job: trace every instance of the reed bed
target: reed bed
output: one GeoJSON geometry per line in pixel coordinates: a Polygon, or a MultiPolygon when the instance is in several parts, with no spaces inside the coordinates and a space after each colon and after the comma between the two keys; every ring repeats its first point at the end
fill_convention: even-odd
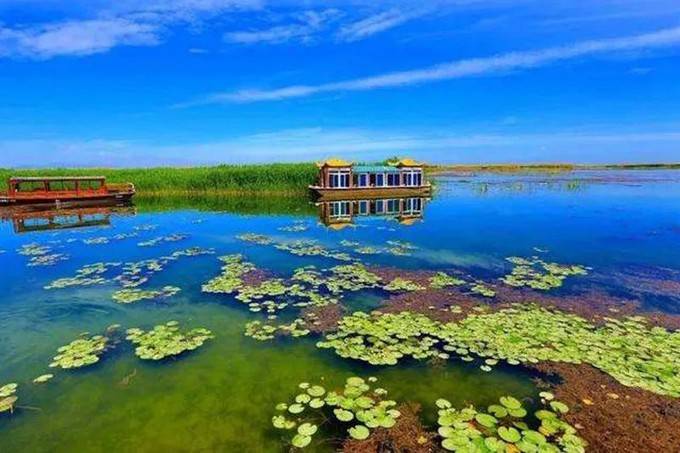
{"type": "Polygon", "coordinates": [[[81,176],[101,175],[107,177],[107,181],[113,183],[133,182],[139,193],[154,194],[234,193],[248,192],[273,193],[302,193],[307,191],[307,187],[315,182],[318,171],[313,163],[291,163],[289,164],[242,165],[225,165],[206,167],[174,168],[169,167],[149,168],[127,168],[123,169],[97,168],[78,169],[68,168],[17,170],[13,169],[0,169],[0,186],[6,189],[6,180],[11,176],[81,176]]]}

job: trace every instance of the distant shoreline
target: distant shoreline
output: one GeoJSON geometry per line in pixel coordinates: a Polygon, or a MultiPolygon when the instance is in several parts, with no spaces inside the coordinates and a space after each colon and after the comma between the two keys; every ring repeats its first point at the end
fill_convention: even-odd
{"type": "MultiPolygon", "coordinates": [[[[56,168],[34,169],[0,169],[0,188],[5,190],[7,179],[11,176],[62,176],[99,175],[107,177],[108,181],[114,183],[130,182],[134,183],[140,195],[151,196],[194,196],[205,194],[228,196],[242,196],[250,194],[265,195],[288,195],[292,196],[306,194],[309,186],[315,183],[318,171],[314,163],[290,163],[180,167],[130,168],[56,168]]],[[[594,165],[555,163],[547,164],[462,164],[428,165],[425,170],[430,174],[483,172],[494,173],[525,173],[529,172],[552,173],[562,173],[581,170],[651,170],[680,169],[680,163],[626,164],[604,164],[594,165]]]]}

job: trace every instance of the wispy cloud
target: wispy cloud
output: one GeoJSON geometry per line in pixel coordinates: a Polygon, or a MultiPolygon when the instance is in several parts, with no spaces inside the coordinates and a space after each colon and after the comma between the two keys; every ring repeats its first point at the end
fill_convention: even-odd
{"type": "Polygon", "coordinates": [[[351,159],[364,160],[377,160],[393,154],[407,154],[415,158],[444,163],[544,162],[549,161],[606,162],[608,158],[620,162],[656,162],[678,160],[677,150],[680,145],[680,133],[665,130],[618,133],[614,131],[555,131],[551,133],[531,134],[496,133],[492,134],[470,134],[435,131],[410,131],[351,129],[330,129],[313,127],[252,134],[218,141],[169,145],[123,140],[0,140],[0,167],[35,166],[38,161],[43,166],[96,166],[113,167],[214,164],[223,163],[309,161],[339,154],[351,159]],[[45,149],[50,149],[49,157],[45,155],[45,149]],[[612,152],[601,153],[610,148],[612,152]]]}
{"type": "Polygon", "coordinates": [[[501,54],[493,56],[460,60],[420,69],[388,73],[369,77],[333,82],[317,85],[295,85],[268,90],[248,89],[231,92],[216,93],[181,105],[185,106],[221,103],[271,101],[302,97],[327,92],[360,91],[412,85],[437,81],[502,73],[514,70],[534,68],[561,61],[607,53],[658,48],[680,44],[680,26],[645,34],[615,38],[585,41],[568,45],[531,51],[520,51],[501,54]]]}
{"type": "Polygon", "coordinates": [[[343,14],[337,9],[327,9],[322,11],[305,11],[294,15],[295,23],[277,26],[265,29],[241,31],[232,31],[224,34],[224,40],[228,42],[243,44],[255,44],[259,43],[278,44],[285,43],[291,41],[298,41],[306,43],[311,42],[317,33],[324,29],[328,23],[336,19],[343,14]]]}
{"type": "Polygon", "coordinates": [[[60,56],[80,56],[102,53],[119,46],[155,46],[162,42],[163,35],[171,26],[180,23],[198,23],[202,18],[232,10],[259,9],[263,3],[259,0],[155,0],[144,2],[122,0],[105,9],[98,10],[92,18],[65,20],[27,25],[4,25],[0,23],[0,57],[21,57],[37,59],[47,59],[60,56]]]}
{"type": "Polygon", "coordinates": [[[123,19],[108,19],[106,20],[90,20],[67,22],[57,24],[21,29],[0,28],[0,56],[18,55],[40,59],[44,59],[64,55],[88,55],[104,52],[116,46],[128,45],[139,46],[157,45],[160,39],[159,34],[160,30],[157,25],[138,23],[123,19]]]}
{"type": "Polygon", "coordinates": [[[350,24],[343,26],[339,31],[337,37],[342,41],[351,42],[361,40],[381,32],[391,29],[411,20],[423,16],[430,11],[425,9],[405,11],[396,8],[376,14],[370,16],[350,24]]]}

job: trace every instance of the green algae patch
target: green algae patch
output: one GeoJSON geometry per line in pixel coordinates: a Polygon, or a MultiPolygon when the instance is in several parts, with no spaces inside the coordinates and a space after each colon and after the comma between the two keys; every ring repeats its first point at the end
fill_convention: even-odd
{"type": "Polygon", "coordinates": [[[203,328],[197,328],[183,332],[180,329],[179,324],[175,321],[171,321],[165,324],[155,326],[151,331],[145,331],[138,328],[128,329],[126,339],[136,345],[135,353],[140,359],[157,361],[170,357],[178,356],[187,351],[192,351],[200,347],[208,340],[214,338],[210,330],[203,328]]]}
{"type": "Polygon", "coordinates": [[[113,292],[112,299],[118,303],[123,304],[131,304],[143,300],[149,300],[172,297],[181,291],[180,288],[173,286],[165,286],[158,290],[144,290],[136,288],[127,288],[113,292]]]}
{"type": "Polygon", "coordinates": [[[527,418],[528,413],[520,401],[511,396],[500,397],[500,404],[492,405],[485,411],[469,406],[461,409],[453,408],[450,402],[444,399],[437,400],[438,414],[438,433],[441,439],[441,445],[444,450],[460,452],[478,451],[483,452],[554,452],[579,453],[584,452],[587,444],[577,433],[576,428],[560,418],[561,413],[549,410],[544,399],[541,402],[543,407],[534,413],[534,419],[538,421],[537,425],[527,418]],[[535,430],[530,427],[530,423],[534,425],[535,430]]]}
{"type": "Polygon", "coordinates": [[[680,397],[680,331],[671,331],[658,327],[650,327],[642,317],[631,317],[624,320],[607,319],[603,326],[596,326],[577,316],[530,305],[515,305],[493,313],[474,313],[458,322],[440,323],[423,315],[406,312],[391,314],[357,312],[342,319],[336,332],[326,335],[325,339],[317,343],[317,347],[332,349],[342,357],[364,361],[374,365],[394,365],[405,356],[420,359],[454,356],[467,362],[479,358],[485,361],[483,367],[491,367],[502,361],[512,365],[550,361],[576,364],[587,363],[605,372],[626,386],[642,388],[656,393],[676,397],[680,397]]]}
{"type": "Polygon", "coordinates": [[[145,241],[139,242],[137,245],[141,247],[153,247],[165,243],[169,243],[181,241],[186,239],[190,236],[186,234],[175,233],[165,236],[161,236],[145,241]]]}
{"type": "Polygon", "coordinates": [[[106,350],[109,339],[105,336],[100,335],[96,335],[89,338],[86,337],[77,339],[67,345],[61,347],[57,350],[58,354],[53,358],[53,362],[49,365],[51,368],[74,369],[85,367],[99,362],[101,356],[106,350]]]}
{"type": "Polygon", "coordinates": [[[561,287],[565,279],[570,276],[580,276],[587,275],[589,268],[581,265],[564,265],[545,261],[535,256],[529,258],[515,257],[510,257],[506,260],[515,265],[510,273],[501,278],[501,281],[510,286],[517,287],[529,287],[533,289],[541,290],[545,291],[556,288],[561,287]]]}

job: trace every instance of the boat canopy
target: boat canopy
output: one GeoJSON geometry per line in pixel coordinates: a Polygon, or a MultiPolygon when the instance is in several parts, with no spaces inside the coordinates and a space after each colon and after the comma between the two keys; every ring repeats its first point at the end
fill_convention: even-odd
{"type": "Polygon", "coordinates": [[[10,182],[18,183],[25,182],[49,182],[72,181],[104,181],[106,178],[103,176],[66,176],[62,177],[13,177],[9,178],[10,182]]]}

